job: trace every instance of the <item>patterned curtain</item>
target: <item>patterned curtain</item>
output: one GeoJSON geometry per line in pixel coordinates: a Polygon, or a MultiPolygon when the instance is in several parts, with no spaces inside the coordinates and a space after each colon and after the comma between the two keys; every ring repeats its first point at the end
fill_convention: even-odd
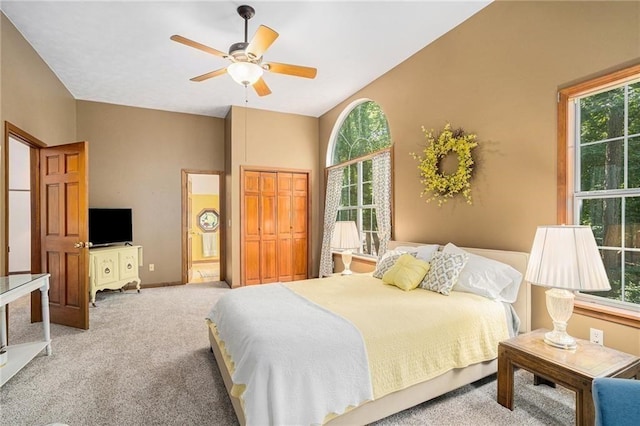
{"type": "Polygon", "coordinates": [[[378,229],[379,245],[378,256],[381,257],[386,251],[388,243],[391,237],[391,156],[390,151],[386,151],[372,158],[373,188],[373,196],[376,209],[376,214],[378,229]]]}
{"type": "Polygon", "coordinates": [[[330,244],[337,217],[338,209],[340,205],[344,167],[331,169],[328,173],[324,219],[324,230],[319,272],[320,277],[330,276],[333,272],[333,264],[330,244]]]}

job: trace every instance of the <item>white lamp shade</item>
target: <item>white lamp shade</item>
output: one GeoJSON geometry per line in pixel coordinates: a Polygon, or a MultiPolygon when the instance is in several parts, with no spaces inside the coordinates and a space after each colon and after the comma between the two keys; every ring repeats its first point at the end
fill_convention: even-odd
{"type": "Polygon", "coordinates": [[[227,67],[227,72],[232,76],[233,80],[242,85],[252,85],[261,78],[263,73],[263,69],[259,65],[249,62],[234,62],[227,67]]]}
{"type": "Polygon", "coordinates": [[[336,221],[331,241],[331,248],[344,249],[356,249],[360,247],[361,243],[358,231],[355,222],[351,221],[336,221]]]}
{"type": "Polygon", "coordinates": [[[589,226],[561,225],[557,226],[538,226],[532,246],[525,279],[534,285],[578,291],[605,291],[611,288],[592,230],[589,226]]]}

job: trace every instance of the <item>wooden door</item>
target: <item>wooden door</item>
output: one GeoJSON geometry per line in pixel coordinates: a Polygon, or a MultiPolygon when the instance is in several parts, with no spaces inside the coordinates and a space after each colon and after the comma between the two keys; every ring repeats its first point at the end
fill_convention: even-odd
{"type": "Polygon", "coordinates": [[[244,216],[242,221],[243,225],[244,237],[242,246],[243,254],[242,258],[243,262],[242,268],[243,274],[242,282],[246,285],[259,284],[261,278],[260,269],[260,211],[259,207],[260,203],[260,172],[246,171],[243,176],[243,185],[244,189],[243,198],[244,216]]]}
{"type": "Polygon", "coordinates": [[[260,267],[261,283],[269,283],[278,281],[277,246],[277,200],[276,196],[277,178],[277,173],[267,172],[260,172],[260,204],[259,208],[260,212],[259,218],[260,240],[260,267]]]}
{"type": "Polygon", "coordinates": [[[291,235],[293,243],[292,245],[293,279],[299,280],[308,278],[308,191],[308,174],[296,173],[292,175],[292,208],[291,235]]]}
{"type": "Polygon", "coordinates": [[[89,329],[88,298],[88,200],[88,152],[86,142],[70,144],[40,149],[41,204],[42,270],[51,274],[49,296],[49,302],[51,322],[83,329],[89,329]]]}

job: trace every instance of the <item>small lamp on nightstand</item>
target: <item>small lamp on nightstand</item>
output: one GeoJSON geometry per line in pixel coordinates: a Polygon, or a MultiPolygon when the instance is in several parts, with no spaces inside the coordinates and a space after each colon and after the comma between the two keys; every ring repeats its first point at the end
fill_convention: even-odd
{"type": "Polygon", "coordinates": [[[545,334],[545,343],[555,347],[566,349],[574,349],[576,345],[575,339],[566,333],[567,323],[573,312],[574,298],[573,291],[603,291],[610,290],[610,284],[590,226],[557,225],[559,226],[539,226],[535,235],[525,276],[525,280],[535,285],[549,287],[546,293],[546,299],[547,309],[553,321],[554,330],[545,334]]]}
{"type": "Polygon", "coordinates": [[[352,250],[357,249],[361,246],[361,242],[355,221],[336,221],[331,241],[331,248],[337,249],[341,249],[342,260],[345,268],[342,273],[342,275],[351,275],[350,265],[352,260],[352,250]]]}

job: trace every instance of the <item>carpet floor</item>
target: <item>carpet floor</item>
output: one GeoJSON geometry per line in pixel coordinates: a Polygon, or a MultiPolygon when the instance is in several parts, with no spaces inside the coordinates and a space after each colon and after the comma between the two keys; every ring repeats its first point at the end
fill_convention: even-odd
{"type": "MultiPolygon", "coordinates": [[[[0,425],[45,425],[57,422],[73,426],[88,425],[237,425],[237,420],[209,347],[204,319],[213,303],[228,290],[225,283],[205,283],[182,286],[144,289],[140,292],[98,292],[95,308],[90,308],[90,329],[85,331],[52,324],[51,328],[53,355],[39,355],[0,389],[0,425]]],[[[515,376],[514,412],[508,410],[496,403],[496,379],[494,375],[379,421],[375,425],[574,425],[574,393],[560,387],[533,386],[531,373],[517,369],[515,376]]],[[[30,307],[28,296],[10,304],[10,343],[18,343],[41,338],[41,324],[29,324],[30,307]]]]}

